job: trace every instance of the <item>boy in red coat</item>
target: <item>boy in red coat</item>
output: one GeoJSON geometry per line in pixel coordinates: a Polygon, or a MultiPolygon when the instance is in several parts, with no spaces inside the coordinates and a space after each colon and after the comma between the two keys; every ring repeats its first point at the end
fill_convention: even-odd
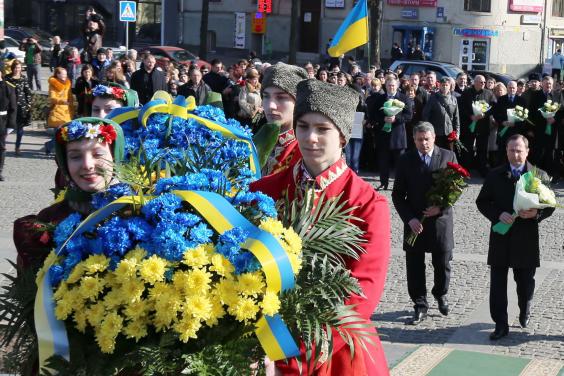
{"type": "MultiPolygon", "coordinates": [[[[296,104],[294,114],[294,126],[297,140],[302,157],[295,165],[279,173],[265,177],[251,185],[251,189],[262,191],[277,200],[282,199],[287,192],[290,200],[303,198],[306,186],[315,185],[314,195],[317,200],[323,192],[330,199],[342,194],[340,199],[347,202],[346,207],[355,207],[351,214],[362,220],[358,225],[365,233],[364,253],[360,255],[360,260],[347,259],[347,265],[353,276],[359,280],[364,296],[351,296],[346,303],[356,305],[356,310],[368,322],[380,299],[383,290],[390,254],[390,214],[387,200],[375,191],[371,185],[361,179],[347,166],[342,154],[342,150],[350,138],[352,123],[358,100],[358,94],[350,88],[333,85],[313,79],[298,83],[296,104]]],[[[377,376],[389,374],[382,346],[378,338],[374,337],[375,346],[368,346],[369,354],[364,351],[355,351],[355,357],[351,357],[349,349],[335,332],[334,345],[331,361],[316,365],[315,369],[307,372],[319,375],[366,375],[377,376]]],[[[285,375],[300,375],[297,361],[293,359],[287,363],[283,361],[276,362],[277,372],[285,375]]],[[[305,356],[302,356],[302,367],[306,371],[305,356]]]]}

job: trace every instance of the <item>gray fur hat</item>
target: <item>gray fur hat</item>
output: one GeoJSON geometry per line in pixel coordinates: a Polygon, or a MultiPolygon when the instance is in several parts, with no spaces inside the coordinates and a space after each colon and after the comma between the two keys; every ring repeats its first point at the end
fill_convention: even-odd
{"type": "Polygon", "coordinates": [[[353,89],[345,86],[340,86],[328,83],[315,79],[309,79],[299,83],[297,87],[297,97],[294,112],[294,126],[298,118],[304,114],[312,112],[317,112],[326,116],[331,120],[344,136],[347,144],[350,138],[356,109],[359,102],[359,93],[353,89]]]}
{"type": "Polygon", "coordinates": [[[299,82],[308,78],[306,70],[300,67],[279,62],[269,67],[264,71],[262,83],[262,91],[267,88],[273,86],[277,87],[296,98],[296,94],[297,86],[299,82]]]}

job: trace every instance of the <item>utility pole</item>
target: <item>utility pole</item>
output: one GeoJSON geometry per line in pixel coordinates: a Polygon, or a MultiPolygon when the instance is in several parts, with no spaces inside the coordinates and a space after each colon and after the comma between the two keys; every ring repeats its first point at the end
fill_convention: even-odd
{"type": "Polygon", "coordinates": [[[381,67],[381,40],[383,17],[383,0],[368,0],[368,5],[370,14],[369,35],[369,54],[371,55],[368,60],[374,65],[381,67]]]}
{"type": "Polygon", "coordinates": [[[289,59],[288,64],[295,64],[297,56],[297,24],[299,16],[300,0],[292,0],[291,9],[291,21],[290,28],[289,51],[289,59]]]}
{"type": "Polygon", "coordinates": [[[207,43],[209,10],[209,4],[210,0],[202,0],[202,11],[201,15],[200,34],[199,58],[205,60],[207,59],[207,43]]]}

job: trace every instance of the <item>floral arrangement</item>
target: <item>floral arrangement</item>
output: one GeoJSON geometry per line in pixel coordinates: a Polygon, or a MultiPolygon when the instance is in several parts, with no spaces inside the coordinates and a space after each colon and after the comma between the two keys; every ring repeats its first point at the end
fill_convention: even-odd
{"type": "MultiPolygon", "coordinates": [[[[273,199],[261,193],[249,191],[249,183],[256,178],[249,167],[250,148],[242,139],[228,136],[203,124],[229,125],[243,136],[249,132],[233,120],[226,120],[222,110],[204,105],[190,112],[203,118],[173,116],[163,111],[152,113],[144,126],[135,127],[133,122],[124,125],[130,160],[114,168],[118,183],[95,195],[91,203],[97,211],[86,218],[75,212],[56,226],[53,232],[55,246],[37,276],[38,286],[51,286],[54,321],[66,329],[71,354],[54,353],[46,360],[40,355],[41,372],[100,375],[115,374],[232,374],[248,370],[250,365],[259,362],[258,371],[264,366],[260,361],[267,355],[274,360],[300,355],[296,343],[305,344],[308,362],[319,362],[322,348],[334,340],[325,333],[338,333],[354,352],[354,344],[369,341],[365,329],[372,325],[359,318],[353,308],[343,303],[350,294],[362,294],[358,282],[345,267],[344,256],[358,259],[363,235],[341,203],[320,198],[314,210],[310,203],[287,205],[293,209],[279,217],[273,199]],[[292,340],[282,348],[292,350],[272,357],[272,345],[260,332],[270,320],[277,320],[292,340]],[[257,251],[257,238],[269,251],[280,250],[273,264],[265,267],[264,255],[257,251]],[[272,282],[272,265],[280,266],[281,287],[272,282]]],[[[0,317],[12,317],[11,321],[25,323],[0,335],[0,343],[10,343],[20,329],[32,326],[23,315],[31,310],[13,310],[14,298],[7,300],[0,296],[0,317]]],[[[25,340],[13,349],[12,355],[18,359],[18,370],[32,366],[37,356],[37,341],[25,340]]],[[[26,284],[16,277],[9,289],[12,295],[26,284]]],[[[275,337],[282,328],[270,329],[275,337]]]]}
{"type": "Polygon", "coordinates": [[[451,142],[456,150],[456,151],[459,155],[462,151],[467,151],[466,147],[463,144],[460,140],[457,131],[451,131],[447,137],[448,142],[451,142]]]}
{"type": "Polygon", "coordinates": [[[499,133],[499,137],[503,137],[509,128],[510,126],[514,126],[514,124],[518,122],[522,122],[526,121],[531,124],[530,120],[528,120],[529,110],[521,106],[517,106],[512,109],[507,109],[507,121],[513,124],[508,126],[507,125],[503,126],[503,127],[499,133]]]}
{"type": "MultiPolygon", "coordinates": [[[[479,100],[477,101],[473,101],[472,103],[472,107],[473,115],[476,116],[483,115],[490,110],[491,106],[486,102],[483,100],[479,100]]],[[[469,129],[471,133],[474,133],[476,129],[477,121],[472,121],[470,125],[469,124],[469,129]]]]}
{"type": "Polygon", "coordinates": [[[109,97],[117,99],[124,101],[126,100],[126,91],[120,87],[112,86],[101,85],[97,85],[92,91],[92,96],[96,97],[99,96],[105,97],[109,97]]]}
{"type": "MultiPolygon", "coordinates": [[[[471,178],[469,172],[459,164],[448,162],[446,167],[433,172],[433,183],[430,189],[427,193],[427,202],[428,206],[435,206],[444,209],[454,206],[467,186],[465,179],[471,178]]],[[[413,247],[418,237],[418,233],[412,232],[406,239],[406,243],[413,247]]],[[[426,217],[421,218],[422,223],[425,221],[426,217]]]]}
{"type": "MultiPolygon", "coordinates": [[[[560,108],[560,104],[551,100],[547,100],[544,104],[539,110],[544,119],[552,119],[555,117],[556,113],[560,108]]],[[[553,135],[552,134],[552,124],[551,124],[547,122],[545,130],[545,134],[549,136],[553,135]]]]}
{"type": "MultiPolygon", "coordinates": [[[[406,104],[396,99],[388,99],[381,108],[384,112],[386,116],[394,116],[402,112],[406,104]]],[[[392,123],[385,123],[382,129],[382,131],[387,132],[387,133],[391,132],[392,127],[392,123]]]]}
{"type": "Polygon", "coordinates": [[[93,140],[94,139],[111,144],[115,141],[117,136],[116,132],[112,126],[102,122],[96,123],[89,123],[77,121],[76,120],[57,128],[56,139],[59,144],[65,144],[72,141],[84,138],[93,140]]]}
{"type": "MultiPolygon", "coordinates": [[[[516,183],[513,204],[513,217],[517,218],[517,213],[522,210],[537,209],[552,207],[563,207],[557,203],[555,193],[543,183],[540,175],[536,169],[523,173],[516,183]]],[[[505,235],[513,225],[504,223],[500,221],[493,226],[492,230],[498,234],[505,235]]]]}

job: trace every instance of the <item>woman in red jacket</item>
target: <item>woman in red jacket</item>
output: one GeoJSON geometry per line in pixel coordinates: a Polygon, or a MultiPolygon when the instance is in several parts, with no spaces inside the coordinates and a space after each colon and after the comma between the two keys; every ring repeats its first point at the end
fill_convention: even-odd
{"type": "MultiPolygon", "coordinates": [[[[383,292],[390,252],[390,214],[387,200],[375,191],[371,185],[357,176],[347,165],[341,152],[351,136],[352,122],[358,101],[358,93],[346,87],[340,87],[312,79],[299,82],[294,113],[294,127],[302,158],[296,165],[277,174],[268,176],[252,184],[250,189],[262,191],[277,200],[283,199],[287,193],[290,200],[303,199],[305,192],[305,187],[313,185],[316,200],[323,192],[328,199],[342,195],[340,200],[347,201],[346,207],[354,207],[352,215],[362,220],[357,223],[364,232],[365,242],[363,246],[365,250],[358,260],[348,259],[347,265],[353,276],[359,280],[364,296],[351,296],[346,303],[356,305],[357,312],[368,322],[375,309],[383,292]]],[[[351,357],[349,349],[341,339],[339,335],[335,335],[331,361],[316,365],[315,369],[308,372],[318,375],[369,375],[373,376],[388,375],[388,369],[382,346],[378,338],[374,337],[375,346],[368,345],[368,354],[363,351],[355,351],[355,357],[351,357]]],[[[287,363],[282,360],[276,363],[276,374],[291,375],[300,375],[297,360],[293,359],[287,363]]],[[[305,371],[305,356],[302,356],[302,366],[305,371]]]]}

